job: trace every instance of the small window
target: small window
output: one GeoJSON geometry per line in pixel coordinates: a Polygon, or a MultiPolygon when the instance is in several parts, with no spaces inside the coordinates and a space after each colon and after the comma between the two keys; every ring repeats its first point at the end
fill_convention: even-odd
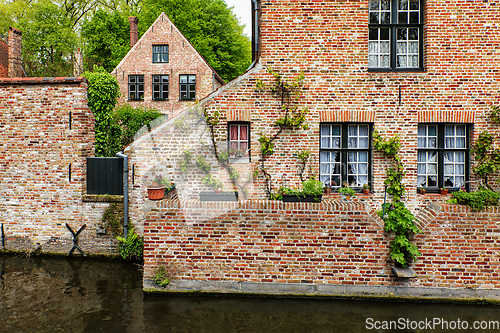
{"type": "Polygon", "coordinates": [[[339,188],[345,183],[350,187],[356,188],[360,191],[364,184],[369,184],[371,176],[371,142],[370,137],[371,125],[367,124],[322,124],[320,128],[320,180],[326,185],[339,188]]]}
{"type": "Polygon", "coordinates": [[[468,171],[469,149],[468,126],[464,124],[423,124],[418,126],[418,146],[417,169],[417,187],[426,189],[431,192],[438,192],[440,188],[446,188],[454,190],[466,185],[469,175],[468,171]]]}
{"type": "Polygon", "coordinates": [[[239,162],[242,163],[249,163],[249,142],[250,138],[249,131],[249,124],[243,123],[237,123],[233,124],[229,124],[228,132],[229,138],[229,145],[228,150],[230,162],[235,163],[239,162]]]}
{"type": "Polygon", "coordinates": [[[421,0],[369,0],[369,35],[368,66],[370,70],[376,69],[381,70],[394,70],[405,71],[418,69],[419,70],[423,69],[423,8],[421,0]]]}
{"type": "Polygon", "coordinates": [[[169,61],[169,46],[167,45],[153,45],[152,49],[153,63],[168,63],[169,61]]]}
{"type": "Polygon", "coordinates": [[[144,75],[130,75],[129,74],[128,79],[129,100],[143,100],[144,98],[144,75]]]}
{"type": "Polygon", "coordinates": [[[183,100],[195,100],[196,98],[196,75],[180,75],[179,86],[180,84],[180,99],[183,100]]]}
{"type": "Polygon", "coordinates": [[[167,100],[169,97],[169,76],[167,75],[153,75],[152,80],[153,81],[152,86],[153,96],[153,100],[167,100]]]}

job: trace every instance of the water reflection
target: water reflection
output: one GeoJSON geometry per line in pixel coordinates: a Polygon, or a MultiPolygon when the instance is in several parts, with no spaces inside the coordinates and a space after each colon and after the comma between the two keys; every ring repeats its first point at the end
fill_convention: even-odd
{"type": "MultiPolygon", "coordinates": [[[[140,267],[118,261],[108,260],[52,258],[25,258],[20,256],[0,255],[0,332],[172,332],[381,332],[429,332],[429,329],[411,329],[399,330],[377,329],[367,330],[367,320],[372,317],[374,321],[397,321],[401,318],[413,321],[423,321],[435,318],[450,321],[462,320],[472,323],[477,320],[498,320],[499,307],[487,305],[400,303],[320,299],[289,299],[170,296],[143,296],[140,267]]],[[[463,330],[451,329],[435,329],[431,332],[480,332],[486,330],[463,330]]]]}

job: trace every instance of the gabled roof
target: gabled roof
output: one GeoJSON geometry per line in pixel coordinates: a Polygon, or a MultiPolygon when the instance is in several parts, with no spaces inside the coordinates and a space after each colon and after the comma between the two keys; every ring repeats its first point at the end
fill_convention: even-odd
{"type": "Polygon", "coordinates": [[[140,48],[141,42],[148,37],[148,35],[153,33],[155,26],[162,24],[170,24],[173,28],[192,49],[192,50],[207,66],[207,67],[211,69],[214,74],[216,79],[223,85],[225,84],[224,80],[217,73],[199,53],[184,35],[180,31],[164,12],[162,12],[155,21],[148,29],[132,48],[131,48],[127,54],[120,62],[115,68],[112,72],[113,73],[124,64],[127,62],[129,57],[134,53],[136,49],[140,48]]]}

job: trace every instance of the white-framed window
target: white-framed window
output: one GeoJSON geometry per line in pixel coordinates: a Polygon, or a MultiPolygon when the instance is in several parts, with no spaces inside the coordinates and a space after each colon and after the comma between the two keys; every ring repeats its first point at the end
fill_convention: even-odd
{"type": "Polygon", "coordinates": [[[469,177],[469,144],[468,125],[464,124],[422,124],[418,126],[418,146],[417,169],[417,187],[421,187],[431,191],[437,191],[441,188],[447,188],[452,190],[456,190],[466,185],[469,177]]]}
{"type": "Polygon", "coordinates": [[[399,70],[403,71],[423,69],[423,0],[369,0],[369,33],[368,66],[369,70],[399,70]]]}
{"type": "Polygon", "coordinates": [[[228,151],[230,162],[249,162],[250,158],[250,125],[247,123],[228,123],[228,151]]]}
{"type": "Polygon", "coordinates": [[[341,187],[343,184],[361,191],[363,184],[369,184],[371,180],[371,142],[370,138],[371,132],[371,124],[353,124],[343,123],[341,124],[321,124],[320,129],[320,181],[327,185],[334,187],[341,187]]]}

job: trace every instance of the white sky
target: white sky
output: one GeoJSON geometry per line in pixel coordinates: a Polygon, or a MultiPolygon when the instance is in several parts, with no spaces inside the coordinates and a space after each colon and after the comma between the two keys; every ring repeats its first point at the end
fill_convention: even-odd
{"type": "Polygon", "coordinates": [[[229,7],[233,7],[233,12],[239,19],[241,24],[245,24],[244,33],[249,37],[251,37],[251,0],[225,0],[229,7]]]}

